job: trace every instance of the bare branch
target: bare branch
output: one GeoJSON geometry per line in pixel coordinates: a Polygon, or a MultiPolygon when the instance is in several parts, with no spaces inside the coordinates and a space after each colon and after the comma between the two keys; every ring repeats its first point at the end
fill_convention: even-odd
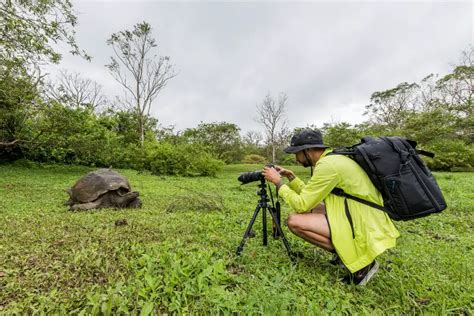
{"type": "Polygon", "coordinates": [[[139,122],[140,138],[143,145],[144,139],[144,127],[153,102],[169,80],[176,76],[174,68],[169,62],[169,57],[160,57],[156,61],[156,55],[150,56],[152,49],[156,47],[155,41],[151,35],[151,27],[146,21],[135,25],[133,31],[122,31],[111,35],[106,43],[112,47],[115,57],[111,57],[111,62],[106,66],[114,78],[126,90],[126,102],[133,100],[135,110],[139,115],[139,122]],[[121,65],[126,69],[121,71],[121,65]]]}
{"type": "Polygon", "coordinates": [[[276,148],[279,144],[280,134],[286,134],[282,131],[286,130],[286,126],[287,122],[285,118],[285,109],[288,99],[287,95],[282,92],[279,96],[277,101],[272,98],[270,94],[266,95],[263,101],[260,105],[257,105],[257,112],[258,114],[257,121],[264,127],[267,138],[267,144],[272,147],[272,160],[275,164],[276,156],[276,148]]]}
{"type": "Polygon", "coordinates": [[[50,82],[46,85],[46,90],[45,92],[48,97],[68,106],[75,108],[92,108],[93,110],[97,110],[101,107],[107,105],[107,99],[102,90],[102,86],[96,82],[86,78],[82,78],[80,74],[75,72],[70,74],[67,70],[62,70],[59,75],[56,83],[50,82]]]}
{"type": "Polygon", "coordinates": [[[7,147],[11,147],[20,142],[22,142],[22,140],[16,139],[16,140],[9,142],[0,142],[0,146],[7,147]]]}

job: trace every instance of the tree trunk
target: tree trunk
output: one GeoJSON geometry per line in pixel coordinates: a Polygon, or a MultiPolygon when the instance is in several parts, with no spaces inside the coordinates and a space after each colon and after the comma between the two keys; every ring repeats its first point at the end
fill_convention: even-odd
{"type": "Polygon", "coordinates": [[[139,123],[139,138],[142,149],[144,146],[144,120],[142,116],[139,116],[139,120],[138,125],[139,123]]]}
{"type": "Polygon", "coordinates": [[[275,155],[276,157],[275,153],[276,149],[275,151],[275,144],[272,144],[272,163],[275,164],[276,159],[275,155]]]}

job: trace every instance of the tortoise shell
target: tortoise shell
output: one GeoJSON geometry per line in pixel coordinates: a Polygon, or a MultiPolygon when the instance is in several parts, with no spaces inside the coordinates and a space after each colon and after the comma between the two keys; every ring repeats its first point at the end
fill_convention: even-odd
{"type": "Polygon", "coordinates": [[[131,186],[126,178],[118,173],[108,169],[99,169],[99,170],[91,172],[78,180],[74,186],[67,190],[72,201],[83,203],[94,201],[102,195],[110,191],[120,190],[121,195],[131,191],[131,186]]]}

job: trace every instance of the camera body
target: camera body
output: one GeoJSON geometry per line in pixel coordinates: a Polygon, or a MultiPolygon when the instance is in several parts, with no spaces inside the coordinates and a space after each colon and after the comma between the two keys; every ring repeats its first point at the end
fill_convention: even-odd
{"type": "MultiPolygon", "coordinates": [[[[241,173],[238,179],[241,183],[242,184],[246,184],[251,182],[260,181],[264,180],[264,177],[261,171],[257,171],[253,172],[247,172],[241,173]]],[[[274,168],[274,165],[272,164],[267,164],[266,167],[269,167],[274,168]]]]}

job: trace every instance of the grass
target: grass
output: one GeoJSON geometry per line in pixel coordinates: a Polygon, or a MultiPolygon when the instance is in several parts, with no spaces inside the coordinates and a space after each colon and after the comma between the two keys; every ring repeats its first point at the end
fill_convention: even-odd
{"type": "MultiPolygon", "coordinates": [[[[253,171],[259,167],[248,165],[229,165],[215,178],[159,177],[130,170],[120,170],[141,194],[144,208],[138,210],[116,210],[108,209],[85,212],[70,212],[61,204],[68,198],[64,191],[91,168],[72,166],[0,166],[0,314],[136,314],[145,315],[153,313],[192,314],[398,314],[472,314],[474,298],[473,276],[474,242],[472,231],[474,227],[474,173],[436,173],[450,208],[440,214],[409,222],[395,222],[401,233],[397,247],[380,256],[381,270],[366,287],[345,286],[337,281],[346,272],[328,264],[330,256],[284,230],[293,248],[305,254],[294,265],[288,258],[281,241],[270,238],[268,247],[262,246],[261,217],[257,219],[254,228],[257,237],[248,240],[242,255],[237,257],[235,252],[258,201],[256,182],[241,186],[236,179],[241,171],[253,171]]],[[[298,174],[308,179],[308,170],[296,168],[298,174]]],[[[282,215],[284,219],[291,210],[283,204],[282,215]]]]}

